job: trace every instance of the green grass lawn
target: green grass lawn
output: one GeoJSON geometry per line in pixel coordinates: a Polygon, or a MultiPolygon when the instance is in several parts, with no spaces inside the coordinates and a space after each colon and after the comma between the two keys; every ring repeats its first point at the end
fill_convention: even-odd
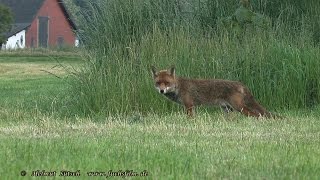
{"type": "Polygon", "coordinates": [[[66,91],[68,88],[68,83],[66,80],[67,75],[66,70],[77,67],[81,62],[80,57],[75,55],[64,55],[62,56],[42,54],[5,54],[9,52],[2,52],[0,55],[0,94],[1,98],[0,105],[0,119],[2,119],[2,123],[16,121],[20,121],[23,116],[34,116],[34,112],[45,112],[53,114],[55,113],[57,107],[62,105],[65,101],[66,95],[66,91]]]}
{"type": "MultiPolygon", "coordinates": [[[[109,172],[121,172],[113,175],[126,176],[122,173],[128,170],[139,173],[147,171],[147,179],[320,179],[320,131],[319,110],[292,111],[282,112],[287,118],[283,120],[272,120],[247,118],[235,113],[226,118],[221,111],[209,112],[199,109],[194,119],[187,118],[183,112],[175,112],[169,115],[157,115],[152,112],[146,116],[138,113],[126,116],[113,115],[108,117],[83,117],[76,114],[68,116],[56,116],[55,113],[66,107],[64,97],[68,86],[63,69],[59,69],[56,62],[49,56],[8,56],[0,55],[0,93],[1,97],[0,110],[0,179],[30,179],[34,170],[56,171],[56,176],[60,176],[60,171],[75,171],[80,170],[80,179],[89,179],[89,172],[103,172],[99,175],[110,175],[109,172]],[[26,177],[20,176],[23,169],[27,173],[26,177]],[[60,77],[60,79],[48,73],[52,73],[60,77]]],[[[78,58],[66,56],[60,56],[60,63],[75,65],[79,62],[78,58]]]]}

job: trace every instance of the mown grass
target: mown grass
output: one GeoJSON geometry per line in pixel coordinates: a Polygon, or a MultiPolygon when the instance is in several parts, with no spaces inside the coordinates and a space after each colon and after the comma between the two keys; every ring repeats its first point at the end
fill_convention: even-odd
{"type": "Polygon", "coordinates": [[[69,119],[59,120],[42,115],[20,122],[15,122],[0,128],[1,149],[0,172],[3,178],[19,178],[22,170],[27,171],[28,178],[34,170],[58,171],[65,170],[73,171],[81,170],[81,179],[89,178],[86,173],[92,171],[106,172],[132,170],[136,172],[147,170],[149,179],[279,179],[316,179],[320,176],[319,155],[319,131],[320,126],[318,118],[305,115],[293,117],[288,114],[288,120],[259,120],[237,116],[233,119],[225,119],[218,113],[209,114],[200,113],[193,119],[189,119],[181,114],[173,114],[166,116],[161,116],[149,114],[149,116],[105,117],[102,122],[97,122],[93,119],[78,119],[71,123],[69,119]]]}
{"type": "Polygon", "coordinates": [[[54,114],[58,115],[63,112],[67,113],[70,109],[66,108],[70,99],[66,93],[69,87],[67,79],[68,70],[76,68],[81,64],[81,58],[77,55],[60,56],[42,55],[35,53],[35,56],[28,52],[27,54],[19,52],[8,55],[8,52],[0,52],[0,93],[1,99],[0,106],[1,108],[0,119],[4,120],[13,121],[18,120],[15,118],[11,118],[12,114],[20,113],[22,117],[28,114],[28,117],[33,116],[34,112],[37,111],[48,114],[54,114]]]}

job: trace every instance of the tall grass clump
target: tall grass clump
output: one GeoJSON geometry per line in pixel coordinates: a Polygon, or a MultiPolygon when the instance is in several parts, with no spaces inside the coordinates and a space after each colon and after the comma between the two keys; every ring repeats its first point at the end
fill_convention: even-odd
{"type": "Polygon", "coordinates": [[[98,0],[88,2],[87,8],[83,13],[80,36],[85,48],[87,62],[80,71],[75,73],[72,93],[76,99],[78,107],[82,112],[107,114],[112,113],[126,114],[134,112],[146,113],[151,112],[161,113],[170,112],[177,109],[176,105],[167,101],[155,92],[149,67],[153,64],[160,68],[165,68],[175,64],[178,75],[196,78],[221,78],[241,81],[246,84],[261,103],[273,110],[280,109],[312,107],[320,103],[320,70],[318,72],[320,52],[317,42],[315,29],[318,29],[312,22],[320,13],[315,11],[315,6],[320,7],[318,1],[313,1],[309,5],[299,6],[298,1],[279,1],[256,1],[252,2],[252,9],[269,16],[272,21],[272,27],[263,29],[255,27],[245,28],[241,31],[234,32],[233,29],[222,27],[219,22],[221,18],[231,15],[239,5],[233,0],[220,1],[190,0],[180,1],[164,0],[98,0]],[[283,9],[275,10],[281,6],[283,9]]]}

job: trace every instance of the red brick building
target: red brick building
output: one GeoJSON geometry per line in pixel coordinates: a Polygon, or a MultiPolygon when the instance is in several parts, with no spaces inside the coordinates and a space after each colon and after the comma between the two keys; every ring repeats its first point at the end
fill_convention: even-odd
{"type": "Polygon", "coordinates": [[[41,47],[52,47],[66,45],[71,46],[75,46],[76,40],[76,35],[75,33],[76,27],[73,21],[72,21],[62,0],[0,0],[0,4],[1,3],[9,7],[12,11],[14,15],[14,23],[11,31],[7,33],[8,40],[5,46],[7,48],[41,47]]]}

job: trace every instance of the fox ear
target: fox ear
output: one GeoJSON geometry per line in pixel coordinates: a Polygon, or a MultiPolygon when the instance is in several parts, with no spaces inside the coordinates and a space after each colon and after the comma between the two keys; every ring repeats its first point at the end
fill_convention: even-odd
{"type": "Polygon", "coordinates": [[[151,73],[152,71],[153,76],[157,76],[157,74],[155,66],[152,65],[151,68],[151,73]]]}
{"type": "Polygon", "coordinates": [[[169,71],[171,76],[172,75],[174,78],[175,76],[175,66],[173,65],[170,69],[169,71]]]}

